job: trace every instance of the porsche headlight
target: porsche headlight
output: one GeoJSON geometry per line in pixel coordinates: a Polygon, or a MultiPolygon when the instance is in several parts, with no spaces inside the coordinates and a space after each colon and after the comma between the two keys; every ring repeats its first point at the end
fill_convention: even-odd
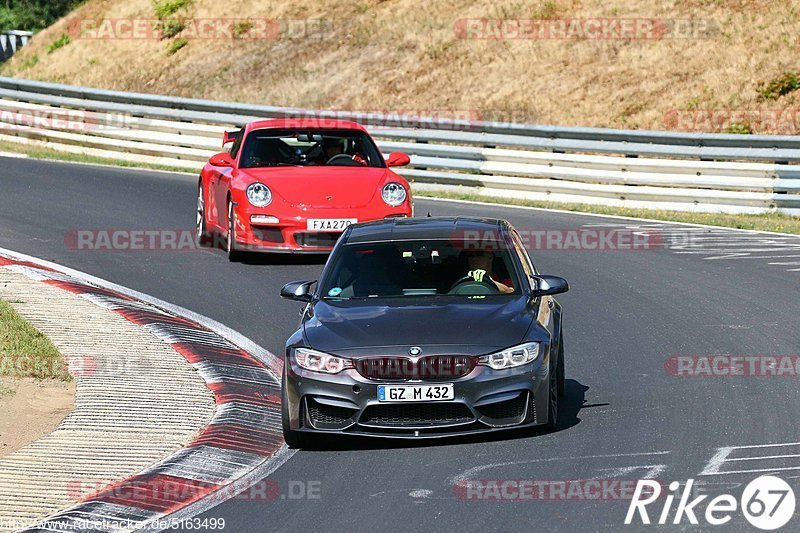
{"type": "Polygon", "coordinates": [[[355,368],[351,360],[342,358],[307,348],[298,348],[294,350],[294,358],[298,365],[302,368],[313,371],[331,374],[335,374],[347,368],[355,368]]]}
{"type": "Polygon", "coordinates": [[[251,204],[256,207],[264,207],[270,204],[272,200],[272,194],[269,188],[265,185],[259,182],[256,182],[249,185],[246,190],[246,196],[251,204]]]}
{"type": "Polygon", "coordinates": [[[382,190],[382,197],[385,203],[393,207],[396,207],[402,204],[407,198],[407,193],[405,188],[402,184],[395,182],[390,182],[385,185],[382,190]]]}
{"type": "Polygon", "coordinates": [[[481,356],[479,359],[479,364],[485,365],[497,370],[516,367],[529,363],[535,360],[539,356],[540,343],[536,342],[531,342],[512,347],[492,354],[481,356]]]}

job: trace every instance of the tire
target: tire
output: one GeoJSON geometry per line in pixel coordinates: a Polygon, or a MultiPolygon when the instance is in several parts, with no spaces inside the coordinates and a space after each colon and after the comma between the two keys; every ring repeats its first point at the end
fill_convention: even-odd
{"type": "Polygon", "coordinates": [[[565,375],[564,352],[564,348],[563,331],[559,338],[559,343],[557,363],[557,389],[558,397],[561,398],[565,397],[565,375]]]}
{"type": "Polygon", "coordinates": [[[281,397],[281,411],[282,429],[284,440],[288,447],[294,449],[303,448],[307,440],[305,435],[300,432],[290,429],[288,406],[288,401],[286,395],[286,380],[284,375],[281,397]]]}
{"type": "Polygon", "coordinates": [[[305,447],[305,435],[297,431],[289,429],[284,424],[283,431],[283,437],[286,444],[290,449],[300,449],[305,447]]]}
{"type": "Polygon", "coordinates": [[[228,233],[226,245],[226,250],[229,261],[234,262],[241,261],[242,253],[236,249],[235,226],[235,211],[233,207],[233,203],[229,200],[227,205],[228,219],[228,233]]]}
{"type": "MultiPolygon", "coordinates": [[[[557,362],[552,362],[550,369],[548,383],[548,419],[546,424],[546,428],[551,431],[557,429],[558,421],[558,369],[557,362]]],[[[555,360],[551,356],[551,361],[555,360]]]]}
{"type": "Polygon", "coordinates": [[[198,187],[197,207],[196,226],[196,240],[199,247],[209,247],[212,242],[212,235],[208,232],[206,223],[205,212],[204,191],[202,183],[201,181],[198,187]]]}

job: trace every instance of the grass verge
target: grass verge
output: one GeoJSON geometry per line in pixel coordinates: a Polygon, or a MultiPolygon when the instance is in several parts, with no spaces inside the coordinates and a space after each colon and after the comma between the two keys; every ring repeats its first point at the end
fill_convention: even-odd
{"type": "Polygon", "coordinates": [[[59,152],[40,146],[19,144],[5,141],[0,141],[0,151],[22,154],[26,155],[32,158],[70,162],[116,166],[130,168],[143,168],[170,172],[187,173],[193,173],[185,168],[171,166],[99,157],[90,155],[64,152],[59,152]]]}
{"type": "MultiPolygon", "coordinates": [[[[0,299],[0,375],[12,377],[30,377],[38,379],[55,379],[63,381],[71,381],[72,377],[68,371],[68,366],[63,357],[49,339],[19,315],[6,300],[0,299]]],[[[0,395],[9,393],[9,389],[4,385],[0,384],[0,395]]]]}
{"type": "Polygon", "coordinates": [[[427,191],[415,195],[446,199],[475,201],[506,205],[513,205],[605,215],[622,216],[660,220],[671,222],[682,222],[743,229],[775,232],[791,234],[800,234],[800,217],[780,213],[748,214],[701,213],[661,210],[638,209],[586,204],[577,204],[487,197],[471,193],[459,193],[440,191],[427,191]]]}

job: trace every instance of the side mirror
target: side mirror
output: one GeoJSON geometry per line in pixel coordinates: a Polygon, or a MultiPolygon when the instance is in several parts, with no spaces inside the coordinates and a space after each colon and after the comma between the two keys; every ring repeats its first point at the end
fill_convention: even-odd
{"type": "Polygon", "coordinates": [[[234,164],[230,154],[226,152],[222,152],[214,155],[209,159],[209,163],[214,166],[223,167],[233,167],[234,164]]]}
{"type": "Polygon", "coordinates": [[[241,134],[241,130],[237,130],[235,131],[223,131],[223,137],[222,146],[224,147],[226,144],[235,142],[241,134]]]}
{"type": "Polygon", "coordinates": [[[280,296],[283,298],[294,300],[307,303],[312,301],[312,294],[311,287],[317,280],[313,280],[311,281],[297,281],[286,284],[280,291],[280,296]]]}
{"type": "Polygon", "coordinates": [[[399,166],[404,166],[410,164],[410,157],[406,154],[402,152],[391,152],[386,160],[386,164],[390,167],[399,166]]]}
{"type": "Polygon", "coordinates": [[[569,285],[567,281],[561,277],[546,275],[531,275],[531,279],[537,284],[538,288],[533,290],[531,294],[532,297],[538,297],[548,295],[553,295],[567,292],[569,289],[569,285]]]}

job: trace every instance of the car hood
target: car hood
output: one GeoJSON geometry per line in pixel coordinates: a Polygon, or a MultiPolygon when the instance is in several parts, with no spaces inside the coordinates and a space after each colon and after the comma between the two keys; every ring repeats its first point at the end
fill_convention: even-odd
{"type": "Polygon", "coordinates": [[[259,181],[264,183],[272,190],[273,194],[283,198],[288,204],[300,208],[362,207],[370,203],[391,173],[387,168],[346,166],[338,167],[312,166],[305,167],[295,166],[287,167],[271,167],[239,169],[239,175],[248,182],[259,181]]]}
{"type": "MultiPolygon", "coordinates": [[[[459,353],[469,355],[488,353],[522,342],[534,319],[525,297],[502,296],[488,298],[480,303],[468,302],[453,302],[451,297],[435,298],[435,303],[421,299],[383,300],[379,302],[360,300],[327,300],[314,303],[313,316],[304,321],[304,334],[310,347],[324,352],[344,354],[363,353],[363,348],[383,348],[380,355],[394,355],[407,354],[410,346],[436,347],[446,353],[449,347],[458,347],[459,353]]],[[[429,348],[425,353],[434,354],[429,348]]]]}

